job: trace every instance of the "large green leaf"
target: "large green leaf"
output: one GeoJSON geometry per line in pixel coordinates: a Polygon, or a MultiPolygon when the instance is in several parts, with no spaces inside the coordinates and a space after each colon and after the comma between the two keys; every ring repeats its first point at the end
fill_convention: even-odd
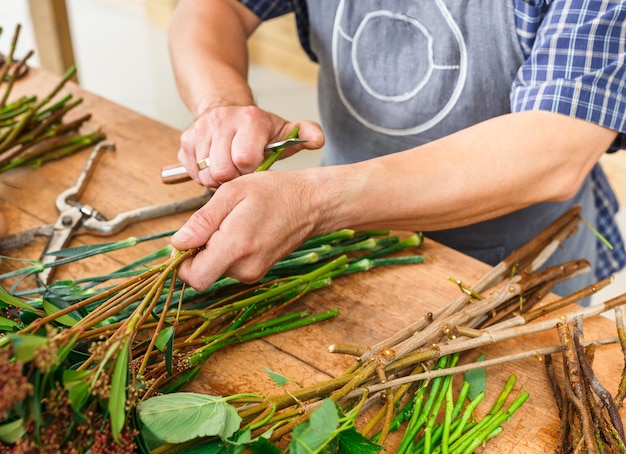
{"type": "Polygon", "coordinates": [[[45,345],[48,341],[47,337],[30,334],[18,334],[8,333],[7,336],[12,345],[14,354],[18,360],[25,363],[31,361],[36,355],[39,348],[45,345]]]}
{"type": "MultiPolygon", "coordinates": [[[[65,314],[56,318],[55,321],[66,326],[73,326],[77,323],[78,319],[73,316],[69,314],[65,314]]],[[[50,301],[45,299],[42,301],[42,306],[47,315],[52,315],[62,310],[50,301]]]]}
{"type": "Polygon", "coordinates": [[[175,330],[174,326],[169,326],[159,332],[155,341],[155,345],[162,353],[170,340],[175,334],[175,330]]]}
{"type": "Polygon", "coordinates": [[[295,428],[292,433],[292,440],[289,446],[289,450],[290,454],[307,454],[316,453],[328,443],[335,436],[339,420],[337,409],[334,402],[329,399],[325,399],[320,406],[311,415],[310,422],[301,424],[295,428]]]}
{"type": "Polygon", "coordinates": [[[12,331],[14,327],[16,327],[20,326],[18,323],[13,320],[0,316],[0,331],[12,331]]]}
{"type": "MultiPolygon", "coordinates": [[[[486,392],[486,372],[485,368],[477,368],[479,369],[468,370],[464,375],[464,380],[470,384],[470,389],[468,393],[468,398],[471,402],[478,394],[486,392]]],[[[477,358],[476,362],[481,362],[486,358],[484,353],[477,358]]]]}
{"type": "Polygon", "coordinates": [[[68,391],[68,395],[71,407],[77,412],[80,412],[80,410],[86,402],[90,394],[89,390],[90,388],[90,382],[88,379],[94,374],[94,370],[85,370],[81,371],[68,369],[63,371],[63,386],[68,391]]]}
{"type": "Polygon", "coordinates": [[[0,286],[0,301],[8,305],[16,307],[31,312],[40,313],[24,301],[10,294],[7,290],[0,286]]]}
{"type": "Polygon", "coordinates": [[[0,441],[10,444],[15,443],[25,432],[25,430],[22,419],[19,419],[0,425],[0,441]]]}
{"type": "Polygon", "coordinates": [[[127,340],[121,347],[115,362],[114,370],[111,382],[111,388],[109,396],[108,407],[110,415],[112,433],[115,440],[117,441],[126,421],[126,387],[129,368],[128,360],[129,358],[129,346],[127,340]]]}
{"type": "Polygon", "coordinates": [[[225,398],[194,393],[183,392],[157,396],[140,403],[138,410],[141,421],[153,434],[168,443],[182,443],[198,437],[218,436],[225,441],[239,429],[241,421],[236,409],[227,403],[225,398]]]}

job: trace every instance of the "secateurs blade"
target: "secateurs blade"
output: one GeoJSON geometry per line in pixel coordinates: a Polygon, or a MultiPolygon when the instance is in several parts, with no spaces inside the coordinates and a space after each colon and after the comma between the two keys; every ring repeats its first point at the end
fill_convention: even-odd
{"type": "Polygon", "coordinates": [[[38,227],[8,236],[0,240],[0,251],[16,248],[28,244],[37,236],[46,236],[50,238],[40,259],[44,266],[44,270],[36,276],[44,284],[47,284],[53,269],[52,265],[58,258],[51,253],[59,251],[67,246],[73,236],[87,233],[97,236],[108,236],[116,234],[130,224],[196,209],[205,204],[215,191],[207,189],[203,195],[169,203],[144,207],[117,214],[113,219],[108,220],[93,207],[79,202],[79,198],[82,194],[95,167],[94,165],[102,151],[115,149],[114,143],[106,141],[97,144],[90,155],[84,168],[74,186],[62,192],[56,199],[56,207],[60,214],[56,222],[38,227]]]}

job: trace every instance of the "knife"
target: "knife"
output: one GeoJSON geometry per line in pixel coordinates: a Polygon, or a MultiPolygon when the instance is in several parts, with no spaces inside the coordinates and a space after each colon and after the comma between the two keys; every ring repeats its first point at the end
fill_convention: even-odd
{"type": "MultiPolygon", "coordinates": [[[[182,164],[176,164],[161,168],[161,179],[164,184],[176,184],[191,180],[191,178],[182,164]]],[[[266,151],[272,151],[281,148],[289,147],[290,146],[307,142],[305,139],[293,138],[283,140],[268,144],[265,148],[266,151]]],[[[198,162],[199,167],[203,169],[208,167],[208,158],[198,162]]]]}

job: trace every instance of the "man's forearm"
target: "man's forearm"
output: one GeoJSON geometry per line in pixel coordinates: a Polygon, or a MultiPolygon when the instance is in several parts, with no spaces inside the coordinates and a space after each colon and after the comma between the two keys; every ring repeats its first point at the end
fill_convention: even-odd
{"type": "Polygon", "coordinates": [[[318,203],[326,231],[349,227],[363,229],[387,228],[428,231],[458,227],[490,219],[540,202],[563,201],[575,195],[586,175],[615,138],[616,132],[581,120],[547,112],[526,112],[499,117],[414,149],[355,164],[317,169],[313,185],[324,188],[322,201],[318,203]]]}
{"type": "Polygon", "coordinates": [[[249,35],[260,22],[253,14],[238,3],[225,0],[199,1],[194,0],[180,0],[170,25],[169,36],[170,55],[178,89],[181,97],[195,117],[217,105],[248,105],[253,103],[253,97],[247,82],[248,60],[246,41],[249,35]]]}

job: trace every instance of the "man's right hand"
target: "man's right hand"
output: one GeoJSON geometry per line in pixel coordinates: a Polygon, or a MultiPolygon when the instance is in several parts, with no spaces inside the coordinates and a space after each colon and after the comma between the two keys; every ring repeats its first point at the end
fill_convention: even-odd
{"type": "Polygon", "coordinates": [[[312,121],[303,121],[292,123],[276,115],[254,106],[218,106],[200,115],[181,135],[181,147],[178,153],[178,159],[185,167],[192,178],[198,183],[207,187],[217,187],[221,184],[248,173],[252,173],[261,164],[265,157],[265,145],[284,139],[295,127],[299,126],[299,137],[307,140],[306,144],[289,147],[283,157],[289,156],[302,149],[320,149],[324,143],[324,136],[319,124],[312,121]],[[201,171],[198,167],[197,162],[209,158],[209,166],[201,171]]]}

